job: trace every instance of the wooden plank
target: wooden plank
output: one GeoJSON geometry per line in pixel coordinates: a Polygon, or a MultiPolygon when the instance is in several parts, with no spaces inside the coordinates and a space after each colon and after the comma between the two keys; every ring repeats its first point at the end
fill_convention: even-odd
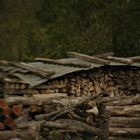
{"type": "Polygon", "coordinates": [[[68,54],[67,52],[68,56],[78,58],[82,60],[88,61],[93,63],[102,64],[109,65],[110,63],[110,61],[102,59],[96,57],[83,54],[82,54],[75,52],[68,52],[68,54]]]}
{"type": "Polygon", "coordinates": [[[105,58],[109,56],[113,56],[114,54],[114,52],[108,52],[106,53],[105,53],[94,55],[94,57],[105,58]]]}
{"type": "Polygon", "coordinates": [[[62,60],[58,60],[43,58],[35,58],[36,61],[46,62],[47,63],[60,65],[71,66],[77,67],[90,68],[91,66],[92,65],[77,63],[79,62],[66,62],[62,60]]]}

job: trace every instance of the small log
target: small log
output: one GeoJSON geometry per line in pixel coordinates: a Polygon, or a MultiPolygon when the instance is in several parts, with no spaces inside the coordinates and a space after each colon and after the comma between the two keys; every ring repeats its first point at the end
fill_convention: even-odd
{"type": "Polygon", "coordinates": [[[12,105],[19,104],[25,105],[40,104],[47,104],[52,103],[54,99],[58,99],[58,100],[62,98],[66,98],[68,96],[64,93],[56,93],[58,94],[53,93],[51,94],[38,94],[34,95],[31,97],[23,97],[19,96],[7,97],[5,99],[8,105],[12,105]]]}
{"type": "Polygon", "coordinates": [[[109,129],[110,133],[110,136],[120,137],[124,137],[131,138],[129,137],[134,138],[140,138],[140,128],[111,128],[109,129]]]}
{"type": "Polygon", "coordinates": [[[102,59],[96,57],[90,56],[87,55],[74,52],[68,52],[68,54],[67,52],[68,56],[78,58],[82,60],[83,60],[95,63],[100,64],[104,64],[106,65],[110,64],[110,61],[109,61],[102,59]]]}
{"type": "Polygon", "coordinates": [[[83,64],[76,62],[67,62],[69,61],[66,62],[62,60],[58,60],[43,58],[35,58],[36,61],[46,62],[47,63],[60,65],[71,66],[77,67],[90,68],[91,66],[92,65],[83,64]]]}
{"type": "Polygon", "coordinates": [[[38,111],[38,108],[36,104],[32,104],[30,107],[30,111],[34,113],[38,111]]]}
{"type": "Polygon", "coordinates": [[[41,85],[36,87],[36,89],[60,89],[68,87],[67,86],[67,84],[64,84],[60,85],[41,85]]]}
{"type": "Polygon", "coordinates": [[[121,63],[128,64],[133,64],[133,60],[132,59],[122,58],[110,56],[106,57],[107,60],[109,60],[121,63]]]}
{"type": "Polygon", "coordinates": [[[94,57],[105,58],[109,56],[113,56],[114,54],[114,52],[107,52],[109,53],[105,53],[94,55],[94,57]]]}
{"type": "Polygon", "coordinates": [[[12,106],[12,112],[17,116],[21,116],[23,113],[23,107],[20,103],[20,105],[16,105],[12,106]]]}
{"type": "Polygon", "coordinates": [[[111,117],[110,120],[110,127],[114,127],[127,128],[140,128],[140,118],[138,117],[111,117]]]}

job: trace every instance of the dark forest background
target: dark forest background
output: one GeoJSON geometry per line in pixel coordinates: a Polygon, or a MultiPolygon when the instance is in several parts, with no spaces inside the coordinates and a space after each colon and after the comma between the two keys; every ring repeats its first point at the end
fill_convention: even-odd
{"type": "Polygon", "coordinates": [[[34,57],[40,57],[57,58],[66,57],[66,51],[75,51],[91,55],[111,51],[115,52],[117,56],[127,56],[140,55],[140,0],[0,0],[0,59],[14,60],[21,61],[28,61],[33,60],[34,57]]]}

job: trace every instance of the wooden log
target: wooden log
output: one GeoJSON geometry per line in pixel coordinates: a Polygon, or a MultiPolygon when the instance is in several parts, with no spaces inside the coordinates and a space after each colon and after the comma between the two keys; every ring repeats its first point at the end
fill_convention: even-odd
{"type": "Polygon", "coordinates": [[[135,56],[131,57],[128,57],[128,58],[133,60],[134,61],[139,61],[140,60],[140,56],[135,56]]]}
{"type": "Polygon", "coordinates": [[[23,107],[20,103],[19,105],[16,105],[12,106],[12,112],[17,116],[21,116],[23,113],[23,107]]]}
{"type": "Polygon", "coordinates": [[[125,128],[140,128],[140,117],[111,117],[110,120],[110,127],[114,127],[125,128]]]}
{"type": "Polygon", "coordinates": [[[19,140],[22,140],[20,139],[25,140],[31,140],[31,138],[28,131],[22,130],[14,130],[12,131],[8,130],[6,131],[0,131],[0,139],[3,140],[8,140],[14,138],[19,138],[19,140]]]}
{"type": "Polygon", "coordinates": [[[111,128],[109,129],[110,133],[110,136],[120,137],[124,137],[131,138],[129,137],[134,138],[140,138],[140,128],[111,128]]]}
{"type": "Polygon", "coordinates": [[[91,66],[91,65],[79,63],[77,62],[70,62],[66,61],[68,62],[62,60],[58,60],[43,58],[35,58],[36,61],[46,62],[47,63],[60,65],[71,66],[77,67],[90,68],[91,66]]]}
{"type": "Polygon", "coordinates": [[[64,93],[56,93],[58,94],[53,93],[51,94],[37,94],[30,97],[24,97],[18,96],[6,97],[5,99],[8,105],[13,105],[18,104],[27,105],[38,104],[36,105],[40,104],[38,105],[43,104],[47,104],[52,103],[54,99],[66,98],[68,96],[64,93]]]}
{"type": "Polygon", "coordinates": [[[82,133],[88,133],[88,134],[100,136],[101,130],[98,128],[91,127],[91,126],[79,121],[72,120],[68,119],[61,119],[63,120],[59,120],[52,122],[48,122],[44,123],[42,127],[52,128],[61,129],[75,130],[82,133]]]}
{"type": "Polygon", "coordinates": [[[82,60],[83,60],[95,63],[99,64],[103,64],[107,65],[110,64],[110,61],[109,61],[95,57],[82,54],[74,52],[68,52],[68,54],[67,52],[68,56],[78,58],[82,60]]]}
{"type": "Polygon", "coordinates": [[[107,106],[122,106],[135,105],[140,104],[140,96],[138,95],[139,96],[130,97],[126,99],[121,99],[119,100],[106,103],[107,106]]]}
{"type": "Polygon", "coordinates": [[[59,109],[47,114],[44,114],[36,115],[36,120],[47,120],[50,116],[51,118],[55,116],[55,118],[61,115],[63,115],[74,110],[74,109],[82,104],[89,102],[91,100],[96,99],[104,94],[102,93],[104,92],[100,93],[96,95],[89,97],[78,97],[72,100],[73,99],[64,99],[64,100],[62,99],[58,101],[55,101],[55,103],[58,103],[63,105],[64,107],[60,109],[59,109]]]}
{"type": "Polygon", "coordinates": [[[0,122],[0,131],[3,130],[5,130],[5,124],[2,122],[0,122]]]}
{"type": "Polygon", "coordinates": [[[133,64],[133,60],[132,59],[122,58],[110,56],[106,57],[107,60],[109,60],[121,63],[128,64],[133,64]]]}
{"type": "Polygon", "coordinates": [[[106,53],[105,53],[94,55],[94,57],[105,58],[109,56],[113,56],[114,54],[114,52],[108,52],[106,53]]]}
{"type": "Polygon", "coordinates": [[[108,111],[106,110],[106,106],[100,101],[97,102],[97,108],[98,106],[99,113],[98,118],[99,116],[99,122],[98,122],[100,130],[101,128],[101,133],[99,137],[99,140],[109,140],[109,125],[110,115],[108,111]]]}
{"type": "Polygon", "coordinates": [[[67,84],[64,84],[60,85],[41,85],[36,87],[36,89],[60,89],[68,87],[67,86],[67,84]]]}
{"type": "Polygon", "coordinates": [[[140,104],[136,105],[126,106],[107,106],[107,110],[109,110],[111,114],[111,116],[119,116],[134,117],[140,117],[140,104]]]}

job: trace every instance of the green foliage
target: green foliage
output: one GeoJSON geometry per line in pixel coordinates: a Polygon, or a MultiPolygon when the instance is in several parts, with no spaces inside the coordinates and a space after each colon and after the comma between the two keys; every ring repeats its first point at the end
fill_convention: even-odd
{"type": "Polygon", "coordinates": [[[114,51],[117,55],[122,56],[140,55],[140,14],[140,0],[107,0],[109,1],[103,0],[52,0],[13,0],[15,1],[7,0],[0,0],[0,43],[1,59],[20,60],[28,61],[33,60],[34,57],[40,57],[57,58],[66,57],[66,51],[75,51],[87,54],[93,55],[99,53],[110,51],[114,51]]]}

